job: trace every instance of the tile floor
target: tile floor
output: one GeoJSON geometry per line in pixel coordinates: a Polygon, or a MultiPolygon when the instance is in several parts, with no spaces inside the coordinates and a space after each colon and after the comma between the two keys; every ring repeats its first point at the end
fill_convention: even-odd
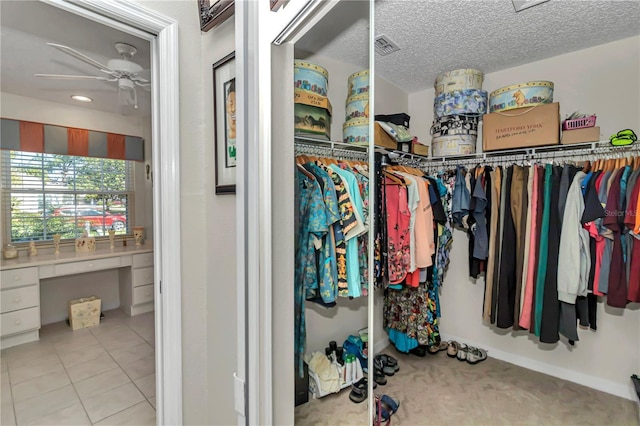
{"type": "Polygon", "coordinates": [[[119,310],[104,311],[105,317],[98,326],[72,331],[65,321],[43,326],[40,331],[40,341],[17,346],[3,350],[0,354],[1,366],[1,425],[65,425],[155,425],[155,351],[154,312],[131,317],[119,310]]]}

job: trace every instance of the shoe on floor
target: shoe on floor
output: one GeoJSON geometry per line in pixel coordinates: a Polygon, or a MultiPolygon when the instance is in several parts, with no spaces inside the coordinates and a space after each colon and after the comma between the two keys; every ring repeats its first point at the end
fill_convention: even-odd
{"type": "Polygon", "coordinates": [[[448,344],[442,341],[438,344],[436,344],[428,347],[428,353],[433,355],[440,351],[446,350],[448,348],[448,344]]]}
{"type": "Polygon", "coordinates": [[[379,355],[378,355],[382,360],[385,365],[390,367],[393,368],[394,372],[398,372],[399,370],[398,361],[393,357],[389,355],[385,354],[381,354],[379,355]]]}
{"type": "Polygon", "coordinates": [[[425,346],[420,345],[415,348],[410,350],[409,353],[420,357],[424,357],[426,354],[427,351],[425,346]]]}
{"type": "Polygon", "coordinates": [[[374,359],[374,364],[377,369],[382,370],[383,373],[388,376],[393,376],[396,370],[391,364],[388,359],[387,355],[377,355],[374,359]]]}
{"type": "Polygon", "coordinates": [[[466,359],[468,363],[473,364],[483,361],[487,358],[487,354],[485,350],[478,348],[473,347],[469,347],[467,353],[466,359]]]}
{"type": "Polygon", "coordinates": [[[448,344],[447,351],[447,356],[454,358],[456,357],[460,346],[458,342],[454,341],[450,341],[446,344],[448,344]]]}
{"type": "Polygon", "coordinates": [[[352,389],[349,395],[350,400],[355,403],[361,403],[367,399],[368,387],[367,379],[363,378],[357,382],[352,384],[352,389]]]}
{"type": "Polygon", "coordinates": [[[465,361],[467,356],[468,347],[466,344],[462,343],[458,346],[457,356],[456,354],[458,360],[463,361],[465,361]]]}

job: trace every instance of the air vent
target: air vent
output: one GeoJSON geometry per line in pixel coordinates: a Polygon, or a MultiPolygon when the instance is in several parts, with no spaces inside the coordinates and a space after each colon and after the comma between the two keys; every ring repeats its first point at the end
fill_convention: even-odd
{"type": "Polygon", "coordinates": [[[384,35],[376,36],[375,43],[375,48],[376,52],[382,56],[385,56],[392,53],[401,50],[388,36],[384,35]]]}

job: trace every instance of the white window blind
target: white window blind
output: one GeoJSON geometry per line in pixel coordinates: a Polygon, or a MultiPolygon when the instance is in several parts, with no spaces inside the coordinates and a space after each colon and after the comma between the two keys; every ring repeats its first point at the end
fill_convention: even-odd
{"type": "Polygon", "coordinates": [[[129,232],[131,212],[133,208],[133,161],[2,150],[2,211],[5,241],[13,242],[47,240],[51,239],[53,234],[61,234],[63,239],[75,238],[85,233],[94,236],[106,235],[109,229],[114,229],[117,234],[125,234],[129,232]]]}

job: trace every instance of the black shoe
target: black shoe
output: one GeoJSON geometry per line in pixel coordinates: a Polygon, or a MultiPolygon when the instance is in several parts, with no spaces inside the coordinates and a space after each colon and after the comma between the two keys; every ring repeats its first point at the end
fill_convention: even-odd
{"type": "Polygon", "coordinates": [[[409,353],[420,357],[425,357],[427,352],[427,350],[426,346],[422,345],[419,345],[419,346],[415,348],[410,350],[409,353]]]}

